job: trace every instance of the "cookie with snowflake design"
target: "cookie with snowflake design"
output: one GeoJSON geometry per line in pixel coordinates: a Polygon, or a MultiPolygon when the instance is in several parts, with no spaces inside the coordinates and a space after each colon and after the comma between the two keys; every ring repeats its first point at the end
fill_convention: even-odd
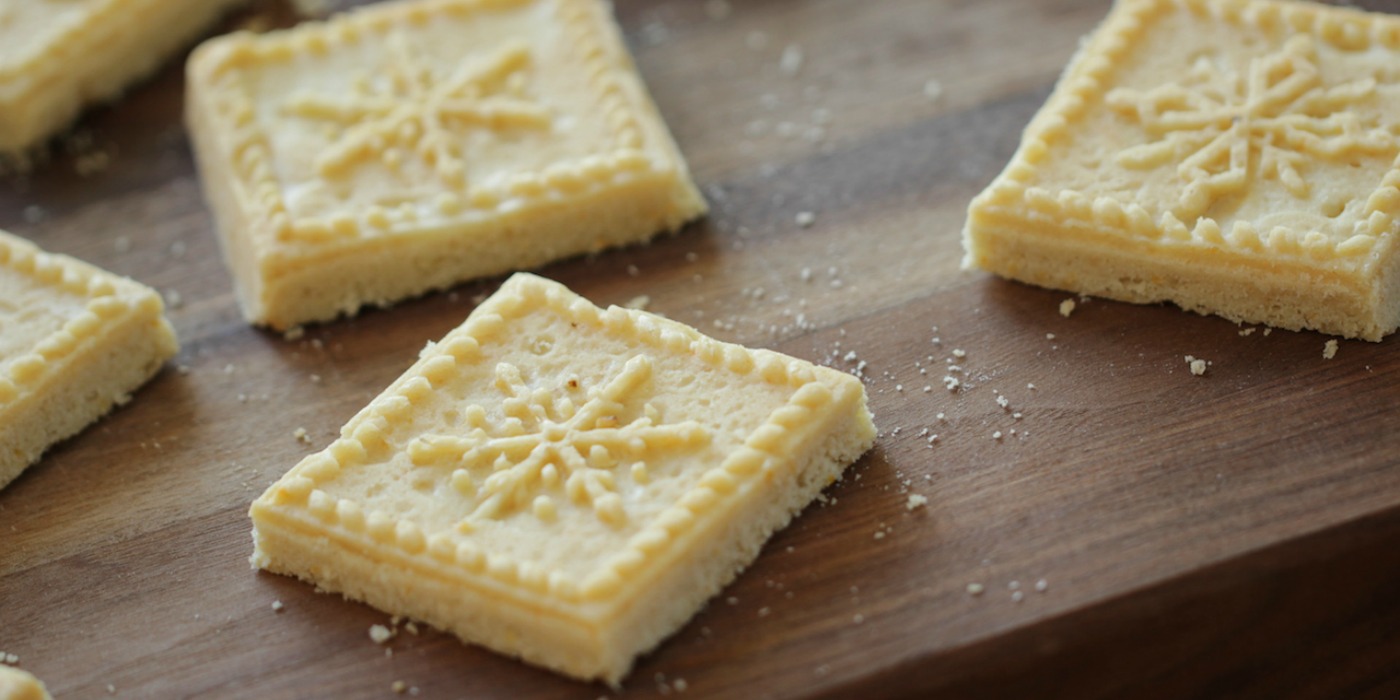
{"type": "Polygon", "coordinates": [[[372,6],[331,20],[262,35],[241,33],[208,42],[191,58],[188,118],[207,198],[211,203],[245,316],[254,323],[280,329],[354,313],[365,305],[383,305],[469,279],[537,266],[556,259],[646,240],[701,215],[706,209],[680,154],[638,76],[605,3],[598,0],[418,0],[372,6]]]}
{"type": "Polygon", "coordinates": [[[1004,172],[971,205],[964,237],[966,265],[1032,284],[1134,302],[1171,301],[1185,308],[1235,320],[1377,340],[1400,326],[1400,279],[1396,255],[1400,184],[1400,18],[1301,2],[1266,0],[1122,0],[1070,65],[1004,172]]]}
{"type": "Polygon", "coordinates": [[[875,434],[861,382],[847,374],[772,352],[717,342],[684,325],[636,310],[600,309],[555,283],[520,272],[342,429],[342,437],[294,467],[253,504],[254,566],[300,578],[398,615],[427,621],[464,639],[576,677],[618,682],[641,654],[672,634],[756,556],[762,544],[873,444],[875,434]]]}

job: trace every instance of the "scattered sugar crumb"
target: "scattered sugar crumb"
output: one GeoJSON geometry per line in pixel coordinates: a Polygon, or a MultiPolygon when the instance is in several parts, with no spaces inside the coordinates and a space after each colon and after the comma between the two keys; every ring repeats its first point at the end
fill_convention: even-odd
{"type": "Polygon", "coordinates": [[[275,612],[279,612],[283,611],[285,607],[283,603],[279,600],[274,600],[271,605],[271,609],[275,612]]]}
{"type": "Polygon", "coordinates": [[[688,688],[688,684],[686,680],[681,678],[678,678],[673,681],[672,685],[676,692],[686,692],[688,688]]]}
{"type": "Polygon", "coordinates": [[[959,349],[954,349],[952,352],[953,357],[960,359],[965,358],[967,354],[965,350],[959,349]]]}
{"type": "Polygon", "coordinates": [[[1256,328],[1251,327],[1242,329],[1238,333],[1240,337],[1246,337],[1252,335],[1256,330],[1256,328]]]}
{"type": "Polygon", "coordinates": [[[1337,339],[1330,339],[1325,343],[1323,351],[1323,357],[1328,360],[1333,359],[1337,353],[1339,345],[1337,339]]]}
{"type": "Polygon", "coordinates": [[[796,214],[795,219],[797,225],[803,228],[809,228],[815,223],[816,217],[815,213],[808,211],[802,211],[796,214]]]}
{"type": "Polygon", "coordinates": [[[405,625],[405,629],[410,633],[416,636],[420,632],[418,627],[415,622],[409,620],[405,625]]]}
{"type": "Polygon", "coordinates": [[[4,663],[10,665],[14,665],[19,664],[20,658],[17,654],[2,652],[0,652],[0,663],[4,663]]]}
{"type": "Polygon", "coordinates": [[[645,310],[649,305],[651,301],[650,297],[647,295],[639,295],[627,301],[624,308],[639,310],[645,310]]]}
{"type": "Polygon", "coordinates": [[[399,694],[404,694],[407,690],[407,684],[401,680],[395,680],[391,685],[392,692],[399,694]]]}
{"type": "Polygon", "coordinates": [[[1076,303],[1074,299],[1066,299],[1059,304],[1059,312],[1062,316],[1067,318],[1071,316],[1076,307],[1076,303]]]}
{"type": "Polygon", "coordinates": [[[1005,395],[997,395],[996,402],[998,406],[1004,409],[1009,410],[1009,401],[1005,395]]]}
{"type": "Polygon", "coordinates": [[[1003,433],[998,430],[991,435],[994,440],[1001,440],[1003,437],[1003,433]]]}
{"type": "Polygon", "coordinates": [[[1048,588],[1048,582],[1043,578],[1037,581],[1035,585],[1035,590],[1038,592],[1045,592],[1048,588]]]}
{"type": "Polygon", "coordinates": [[[378,624],[374,624],[369,629],[369,636],[374,643],[382,645],[388,642],[391,638],[395,636],[395,632],[388,627],[378,624]]]}
{"type": "Polygon", "coordinates": [[[1018,603],[1022,602],[1024,595],[1022,591],[1016,590],[1011,595],[1011,601],[1018,603]]]}
{"type": "Polygon", "coordinates": [[[980,596],[985,590],[984,584],[973,582],[966,585],[967,593],[973,596],[980,596]]]}
{"type": "Polygon", "coordinates": [[[945,386],[949,391],[957,391],[961,384],[960,380],[951,376],[944,376],[943,379],[945,386]]]}
{"type": "Polygon", "coordinates": [[[926,505],[928,501],[927,497],[917,493],[909,494],[906,504],[906,509],[912,511],[926,505]]]}
{"type": "Polygon", "coordinates": [[[293,437],[300,442],[307,444],[311,444],[311,439],[307,431],[304,427],[298,427],[293,433],[293,437]]]}

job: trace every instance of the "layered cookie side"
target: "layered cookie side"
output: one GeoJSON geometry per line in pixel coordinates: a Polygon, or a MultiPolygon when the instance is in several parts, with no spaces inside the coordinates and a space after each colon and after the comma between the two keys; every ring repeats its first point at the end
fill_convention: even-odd
{"type": "Polygon", "coordinates": [[[164,315],[160,295],[140,284],[106,272],[66,256],[45,253],[25,241],[0,230],[0,447],[0,488],[9,483],[37,459],[50,445],[74,434],[129,398],[129,394],[150,378],[178,350],[174,334],[164,315]]]}
{"type": "Polygon", "coordinates": [[[858,379],[782,355],[714,341],[685,326],[637,310],[599,309],[560,285],[524,273],[516,275],[343,428],[341,439],[299,463],[253,504],[254,566],[295,576],[392,613],[423,620],[470,641],[579,678],[619,682],[640,655],[674,632],[754,558],[765,541],[873,444],[875,433],[858,379]]]}
{"type": "Polygon", "coordinates": [[[19,152],[44,140],[69,124],[84,106],[114,98],[133,82],[151,73],[166,59],[193,40],[227,10],[245,0],[19,0],[0,4],[0,153],[19,152]]]}
{"type": "Polygon", "coordinates": [[[188,116],[207,196],[216,214],[224,251],[235,277],[242,309],[251,322],[280,329],[336,317],[479,277],[540,265],[551,260],[648,239],[703,214],[705,206],[667,129],[644,89],[605,3],[594,0],[417,0],[367,8],[331,20],[259,36],[239,34],[210,41],[191,58],[188,116]]]}
{"type": "Polygon", "coordinates": [[[971,205],[964,237],[965,265],[1034,284],[1134,302],[1171,301],[1187,309],[1235,320],[1377,340],[1400,326],[1400,291],[1396,255],[1400,182],[1400,19],[1308,3],[1267,0],[1122,0],[1070,64],[1050,99],[1028,126],[1019,149],[1004,172],[971,205]]]}

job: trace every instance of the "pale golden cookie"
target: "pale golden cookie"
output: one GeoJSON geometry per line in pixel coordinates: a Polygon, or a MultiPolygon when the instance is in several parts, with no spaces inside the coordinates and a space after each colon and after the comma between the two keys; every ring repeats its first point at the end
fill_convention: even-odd
{"type": "Polygon", "coordinates": [[[641,311],[596,307],[556,283],[522,273],[515,276],[342,429],[342,438],[294,467],[253,504],[254,566],[300,578],[395,614],[425,620],[460,637],[579,678],[619,682],[636,658],[675,631],[756,556],[763,543],[873,444],[875,435],[862,384],[850,375],[778,354],[714,341],[685,326],[641,311]]]}
{"type": "Polygon", "coordinates": [[[85,105],[113,98],[133,82],[154,71],[164,60],[195,38],[229,8],[246,0],[0,0],[0,153],[23,150],[66,127],[85,105]]]}
{"type": "Polygon", "coordinates": [[[129,398],[129,394],[151,377],[178,348],[173,331],[163,315],[163,302],[152,289],[65,256],[44,253],[28,242],[0,230],[0,488],[14,479],[52,444],[74,434],[129,398]]]}
{"type": "Polygon", "coordinates": [[[1134,302],[1170,301],[1191,310],[1236,320],[1377,340],[1400,326],[1396,215],[1400,208],[1400,18],[1307,3],[1266,0],[1122,0],[1069,66],[1049,101],[1031,123],[1009,167],[972,203],[965,235],[966,265],[1034,284],[1134,302]]]}
{"type": "Polygon", "coordinates": [[[649,239],[700,215],[706,208],[677,149],[632,65],[606,4],[597,0],[418,0],[370,7],[332,20],[259,36],[240,34],[208,42],[191,60],[189,117],[208,199],[216,212],[223,246],[249,321],[279,329],[336,317],[475,278],[541,265],[555,259],[649,239]]]}

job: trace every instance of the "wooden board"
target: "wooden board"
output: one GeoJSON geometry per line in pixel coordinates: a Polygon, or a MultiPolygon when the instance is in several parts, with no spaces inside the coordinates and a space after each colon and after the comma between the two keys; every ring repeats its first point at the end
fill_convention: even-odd
{"type": "MultiPolygon", "coordinates": [[[[248,502],[410,365],[422,345],[459,324],[496,279],[312,329],[298,342],[246,327],[236,311],[181,125],[182,70],[173,64],[114,106],[95,110],[79,125],[88,157],[60,154],[31,177],[0,182],[0,226],[179,295],[171,314],[184,346],[177,360],[127,406],[53,451],[0,495],[0,650],[15,654],[61,697],[386,698],[398,679],[426,698],[858,697],[952,695],[1397,697],[1400,693],[1400,447],[1400,362],[1395,343],[1342,342],[1335,360],[1323,360],[1323,335],[1255,331],[1173,309],[1091,301],[1062,318],[1059,294],[958,271],[964,206],[1001,167],[1080,38],[1107,12],[1108,0],[882,0],[734,0],[730,16],[716,20],[698,0],[617,0],[617,12],[644,76],[714,207],[709,219],[654,244],[554,264],[541,271],[604,305],[648,294],[653,309],[719,337],[853,369],[862,363],[882,436],[875,451],[771,543],[750,570],[635,670],[622,692],[571,682],[425,630],[376,647],[366,630],[387,616],[249,567],[248,502]],[[956,348],[969,378],[956,395],[940,383],[956,348]],[[77,176],[93,151],[112,155],[105,169],[77,176]],[[803,52],[795,76],[780,67],[787,46],[803,52]],[[1191,376],[1184,355],[1210,360],[1207,376],[1191,376]],[[910,492],[930,499],[924,509],[906,510],[910,492]],[[795,224],[801,211],[816,213],[810,229],[795,224]],[[304,426],[314,445],[293,439],[304,426]]],[[[267,0],[227,25],[289,22],[288,8],[267,0]]]]}

